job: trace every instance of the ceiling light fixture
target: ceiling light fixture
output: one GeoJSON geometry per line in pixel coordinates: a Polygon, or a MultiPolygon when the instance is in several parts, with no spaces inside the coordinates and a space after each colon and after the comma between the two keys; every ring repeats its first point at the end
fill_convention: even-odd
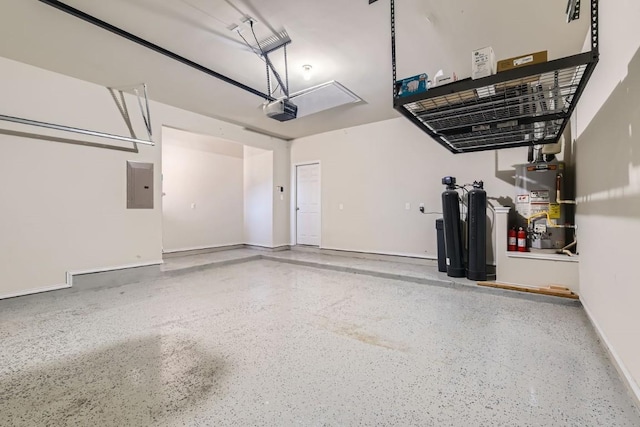
{"type": "Polygon", "coordinates": [[[303,65],[303,77],[305,81],[309,81],[311,79],[312,67],[311,65],[303,65]]]}

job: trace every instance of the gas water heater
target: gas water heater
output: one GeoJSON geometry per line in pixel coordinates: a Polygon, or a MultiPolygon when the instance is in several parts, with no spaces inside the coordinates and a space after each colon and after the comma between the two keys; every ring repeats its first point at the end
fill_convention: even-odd
{"type": "Polygon", "coordinates": [[[516,194],[515,204],[518,217],[518,225],[526,230],[529,226],[530,245],[535,249],[559,249],[565,246],[566,234],[564,228],[556,228],[552,225],[564,226],[566,219],[565,206],[557,202],[563,197],[562,192],[564,185],[564,177],[565,163],[554,161],[552,162],[540,162],[515,165],[516,177],[516,194]]]}

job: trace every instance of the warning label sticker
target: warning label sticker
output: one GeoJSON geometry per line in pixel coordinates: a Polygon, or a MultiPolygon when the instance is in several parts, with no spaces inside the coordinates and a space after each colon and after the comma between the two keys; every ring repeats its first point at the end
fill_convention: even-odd
{"type": "Polygon", "coordinates": [[[549,207],[549,217],[552,219],[560,219],[561,215],[561,213],[560,204],[550,204],[549,207]]]}
{"type": "Polygon", "coordinates": [[[541,171],[552,170],[563,169],[565,165],[561,164],[538,164],[536,165],[527,167],[527,171],[541,171]]]}
{"type": "Polygon", "coordinates": [[[533,215],[542,212],[547,212],[549,209],[549,204],[547,203],[532,203],[530,209],[530,215],[533,215]]]}
{"type": "Polygon", "coordinates": [[[549,190],[532,190],[530,193],[530,199],[532,203],[550,203],[549,190]]]}
{"type": "Polygon", "coordinates": [[[530,216],[530,202],[529,204],[530,199],[529,194],[524,194],[522,195],[517,195],[516,198],[516,211],[521,215],[526,218],[530,216]]]}

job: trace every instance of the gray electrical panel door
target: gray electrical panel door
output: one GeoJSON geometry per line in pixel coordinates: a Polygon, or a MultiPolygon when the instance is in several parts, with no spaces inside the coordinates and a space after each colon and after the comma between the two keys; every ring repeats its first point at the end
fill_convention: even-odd
{"type": "Polygon", "coordinates": [[[154,163],[149,163],[127,161],[127,209],[154,209],[154,190],[153,186],[154,178],[154,163]]]}

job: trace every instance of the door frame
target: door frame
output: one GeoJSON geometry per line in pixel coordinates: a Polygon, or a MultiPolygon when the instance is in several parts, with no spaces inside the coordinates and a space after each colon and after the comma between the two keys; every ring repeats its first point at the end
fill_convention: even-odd
{"type": "Polygon", "coordinates": [[[292,166],[292,187],[294,192],[291,199],[292,201],[292,215],[293,219],[292,224],[292,244],[297,246],[297,224],[298,220],[297,215],[297,189],[298,185],[297,178],[297,171],[299,166],[318,165],[318,176],[320,189],[319,194],[319,200],[320,210],[319,214],[320,218],[320,231],[318,248],[322,248],[322,173],[321,160],[315,160],[313,161],[308,161],[293,163],[292,166]]]}

